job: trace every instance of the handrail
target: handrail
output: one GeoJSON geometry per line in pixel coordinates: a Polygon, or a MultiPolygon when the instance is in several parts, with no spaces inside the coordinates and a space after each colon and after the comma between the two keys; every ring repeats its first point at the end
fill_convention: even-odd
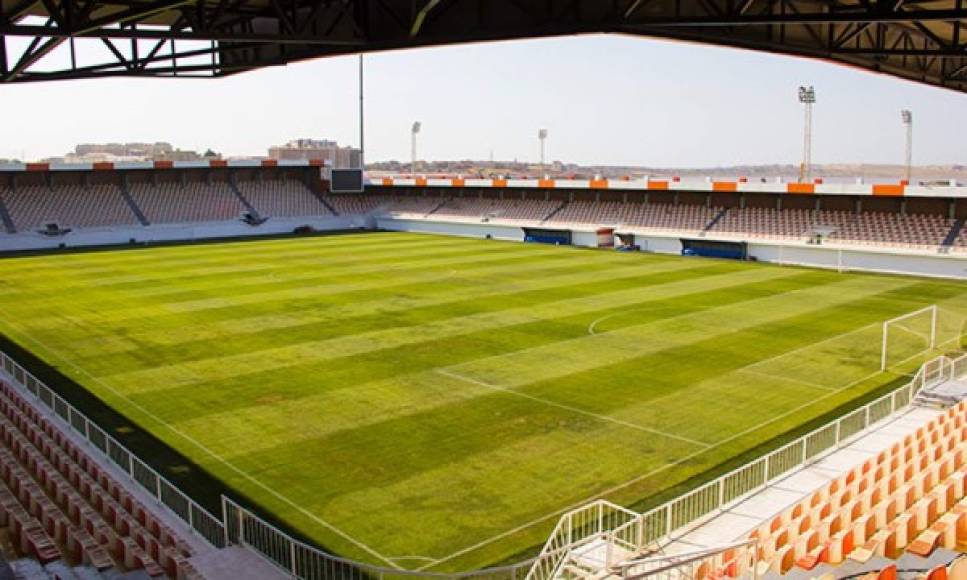
{"type": "Polygon", "coordinates": [[[17,390],[42,408],[46,408],[52,416],[60,420],[68,431],[73,431],[100,455],[125,472],[132,481],[155,498],[159,505],[185,523],[189,528],[215,547],[225,547],[225,532],[222,518],[213,515],[118,441],[4,352],[0,351],[0,365],[12,379],[11,384],[17,390]]]}
{"type": "Polygon", "coordinates": [[[223,495],[223,511],[226,517],[226,533],[231,543],[248,547],[293,577],[305,579],[330,579],[397,578],[467,579],[476,577],[521,579],[534,562],[534,558],[510,565],[459,573],[426,572],[373,565],[329,554],[304,542],[293,539],[287,534],[223,495]]]}
{"type": "Polygon", "coordinates": [[[754,539],[749,539],[726,545],[677,555],[668,555],[656,557],[645,557],[634,559],[614,566],[611,568],[620,574],[624,575],[628,569],[655,563],[660,567],[650,569],[647,573],[637,576],[622,576],[629,579],[640,578],[645,576],[659,573],[721,554],[730,550],[755,547],[758,541],[754,539]]]}
{"type": "Polygon", "coordinates": [[[909,406],[919,391],[960,375],[956,368],[958,361],[963,368],[961,372],[967,376],[967,355],[962,355],[954,361],[945,356],[939,356],[924,363],[909,382],[865,405],[776,449],[761,457],[733,470],[678,497],[637,516],[632,524],[626,523],[608,532],[600,532],[576,538],[565,544],[555,540],[563,524],[573,515],[586,507],[565,513],[528,575],[526,580],[551,580],[572,550],[595,541],[614,537],[613,532],[635,529],[636,549],[641,552],[670,541],[692,529],[737,502],[763,489],[792,470],[815,462],[844,445],[872,425],[909,406]]]}
{"type": "Polygon", "coordinates": [[[919,391],[949,379],[967,376],[967,353],[953,360],[942,355],[924,364],[909,383],[812,432],[675,499],[641,514],[602,499],[564,513],[537,557],[510,565],[459,573],[426,572],[378,566],[335,556],[294,538],[224,495],[220,519],[205,509],[1,350],[0,365],[12,379],[11,384],[81,437],[96,451],[116,465],[166,509],[212,545],[220,548],[232,544],[245,546],[290,575],[308,580],[333,578],[400,578],[468,579],[477,577],[537,580],[549,580],[574,549],[596,539],[606,541],[609,552],[617,545],[642,551],[689,529],[734,502],[765,487],[790,470],[815,461],[875,423],[908,406],[919,391]]]}

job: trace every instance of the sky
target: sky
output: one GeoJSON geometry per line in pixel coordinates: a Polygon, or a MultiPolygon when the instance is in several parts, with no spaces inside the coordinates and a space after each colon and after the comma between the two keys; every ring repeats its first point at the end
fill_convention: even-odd
{"type": "MultiPolygon", "coordinates": [[[[632,37],[595,35],[429,48],[371,54],[365,57],[365,141],[367,162],[410,159],[410,125],[420,120],[419,159],[486,159],[536,161],[539,157],[538,129],[548,129],[547,158],[585,164],[704,167],[744,164],[798,164],[802,151],[803,112],[796,95],[799,84],[815,85],[817,97],[814,115],[813,163],[902,163],[904,140],[899,110],[909,107],[914,112],[914,164],[967,164],[967,95],[828,63],[758,52],[632,37]]],[[[227,156],[265,155],[269,146],[300,137],[327,138],[358,146],[358,60],[355,56],[310,61],[218,79],[108,79],[0,86],[0,156],[34,159],[67,153],[78,142],[167,141],[182,149],[213,149],[227,156]]]]}

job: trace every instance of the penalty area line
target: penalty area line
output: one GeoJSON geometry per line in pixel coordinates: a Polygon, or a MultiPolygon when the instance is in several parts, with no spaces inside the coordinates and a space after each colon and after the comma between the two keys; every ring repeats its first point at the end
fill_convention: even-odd
{"type": "Polygon", "coordinates": [[[754,375],[772,380],[793,383],[815,389],[819,389],[825,391],[834,391],[835,388],[804,380],[791,377],[787,377],[770,373],[754,370],[750,368],[739,368],[736,372],[754,375]]]}
{"type": "Polygon", "coordinates": [[[573,406],[522,393],[514,389],[495,385],[476,379],[448,371],[438,367],[434,372],[453,379],[481,386],[493,390],[513,395],[576,413],[591,417],[596,419],[656,435],[677,440],[706,449],[711,448],[710,444],[681,436],[646,427],[633,423],[601,414],[589,411],[573,406]]]}
{"type": "MultiPolygon", "coordinates": [[[[877,371],[867,376],[851,382],[842,387],[828,392],[812,400],[737,433],[712,445],[708,448],[697,451],[635,477],[589,497],[548,514],[527,522],[504,532],[448,555],[417,569],[419,571],[425,571],[433,567],[528,529],[549,519],[585,505],[594,500],[602,498],[689,461],[712,449],[719,447],[836,395],[872,378],[888,372],[893,368],[904,364],[924,353],[919,353],[888,367],[887,371],[877,371]]],[[[942,346],[957,339],[951,339],[937,346],[942,346]]]]}

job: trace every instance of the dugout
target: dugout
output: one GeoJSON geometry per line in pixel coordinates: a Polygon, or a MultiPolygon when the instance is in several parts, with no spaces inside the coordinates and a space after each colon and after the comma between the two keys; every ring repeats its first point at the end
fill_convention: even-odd
{"type": "Polygon", "coordinates": [[[524,232],[524,242],[549,244],[556,245],[572,245],[572,234],[570,230],[562,230],[539,228],[523,228],[524,232]]]}
{"type": "Polygon", "coordinates": [[[703,239],[691,239],[681,238],[682,250],[682,255],[695,255],[699,256],[743,260],[748,259],[748,244],[744,242],[718,241],[703,239]]]}
{"type": "Polygon", "coordinates": [[[597,246],[599,248],[615,248],[615,232],[614,228],[600,228],[595,231],[597,246]]]}
{"type": "Polygon", "coordinates": [[[617,237],[618,243],[616,249],[619,251],[641,251],[641,246],[636,241],[636,237],[634,233],[624,233],[616,232],[615,235],[617,237]]]}

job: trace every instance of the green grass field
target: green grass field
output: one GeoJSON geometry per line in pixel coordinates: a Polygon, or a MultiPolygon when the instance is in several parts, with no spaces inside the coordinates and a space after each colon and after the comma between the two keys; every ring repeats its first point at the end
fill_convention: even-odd
{"type": "Polygon", "coordinates": [[[628,506],[643,501],[893,382],[926,357],[922,321],[909,320],[891,344],[892,371],[879,374],[880,322],[934,303],[942,306],[940,336],[948,350],[960,349],[967,294],[964,282],[853,274],[734,262],[407,234],[377,233],[20,257],[0,260],[0,331],[63,372],[115,409],[298,531],[344,556],[407,568],[463,570],[502,562],[542,542],[563,509],[603,496],[628,506]]]}

